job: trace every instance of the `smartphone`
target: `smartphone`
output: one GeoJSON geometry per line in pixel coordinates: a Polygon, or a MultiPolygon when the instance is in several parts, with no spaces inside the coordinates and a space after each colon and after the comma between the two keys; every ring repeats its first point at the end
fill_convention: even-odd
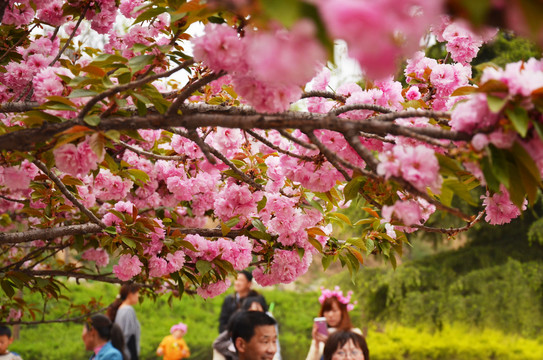
{"type": "Polygon", "coordinates": [[[326,318],[324,317],[317,317],[315,318],[314,319],[314,323],[315,323],[317,327],[317,331],[322,334],[326,336],[328,336],[328,331],[327,327],[326,318]]]}

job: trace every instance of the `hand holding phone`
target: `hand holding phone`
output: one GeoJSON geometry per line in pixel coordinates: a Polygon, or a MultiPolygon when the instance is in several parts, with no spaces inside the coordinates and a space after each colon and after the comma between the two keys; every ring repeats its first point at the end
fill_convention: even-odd
{"type": "Polygon", "coordinates": [[[328,336],[328,332],[326,318],[324,317],[316,317],[315,319],[314,317],[314,322],[317,328],[317,332],[325,336],[328,336]]]}

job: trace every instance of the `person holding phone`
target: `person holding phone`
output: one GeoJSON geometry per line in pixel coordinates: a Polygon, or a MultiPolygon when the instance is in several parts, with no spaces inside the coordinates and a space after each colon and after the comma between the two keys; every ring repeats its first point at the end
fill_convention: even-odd
{"type": "Polygon", "coordinates": [[[306,360],[320,360],[323,354],[324,345],[330,334],[338,330],[355,332],[361,335],[361,330],[357,328],[353,328],[348,312],[355,306],[350,303],[352,292],[348,292],[345,297],[342,291],[336,286],[334,290],[321,288],[322,293],[319,299],[321,306],[319,317],[315,318],[312,333],[312,342],[306,360]]]}

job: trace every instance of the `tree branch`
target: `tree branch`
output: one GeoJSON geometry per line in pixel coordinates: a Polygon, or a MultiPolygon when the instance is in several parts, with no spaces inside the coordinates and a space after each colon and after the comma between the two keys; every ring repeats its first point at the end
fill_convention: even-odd
{"type": "Polygon", "coordinates": [[[20,269],[19,271],[26,274],[30,276],[36,276],[55,277],[60,276],[70,278],[80,279],[91,280],[110,283],[119,284],[125,283],[125,281],[109,276],[113,273],[103,274],[90,274],[59,270],[40,270],[20,269]]]}
{"type": "Polygon", "coordinates": [[[176,114],[183,104],[184,101],[189,98],[192,94],[203,86],[221,77],[227,73],[223,72],[220,72],[218,73],[212,73],[204,75],[203,77],[186,86],[179,94],[166,113],[166,116],[176,114]]]}
{"type": "Polygon", "coordinates": [[[49,67],[53,66],[60,58],[66,49],[67,49],[75,35],[78,29],[86,14],[86,13],[90,6],[90,1],[85,7],[82,12],[72,32],[63,47],[49,65],[49,67]]]}
{"type": "Polygon", "coordinates": [[[40,106],[41,105],[37,102],[7,102],[9,103],[0,104],[0,113],[13,113],[24,112],[28,111],[33,110],[40,106]]]}
{"type": "Polygon", "coordinates": [[[58,227],[43,229],[34,229],[20,232],[8,233],[0,233],[0,245],[5,244],[15,244],[29,242],[37,240],[47,240],[65,236],[84,234],[90,234],[102,232],[102,228],[98,225],[93,223],[87,223],[85,224],[73,225],[58,227]]]}
{"type": "Polygon", "coordinates": [[[450,236],[454,236],[461,232],[467,231],[468,230],[481,220],[483,215],[484,215],[485,211],[481,211],[473,220],[467,222],[465,226],[457,228],[451,228],[447,229],[443,228],[436,228],[423,225],[410,225],[410,227],[414,227],[423,230],[427,232],[441,233],[446,234],[450,236]]]}
{"type": "Polygon", "coordinates": [[[78,322],[82,320],[86,319],[96,314],[102,313],[108,309],[109,305],[108,306],[95,311],[80,315],[76,317],[70,318],[60,318],[52,320],[25,321],[20,321],[0,322],[0,324],[15,325],[33,325],[49,323],[59,323],[78,322]]]}
{"type": "Polygon", "coordinates": [[[342,165],[352,169],[353,165],[347,162],[342,159],[336,154],[326,147],[316,136],[313,132],[309,131],[305,133],[311,142],[318,147],[320,151],[326,158],[342,175],[346,181],[350,181],[351,177],[347,173],[341,166],[342,165]]]}
{"type": "Polygon", "coordinates": [[[81,121],[88,112],[90,112],[94,105],[100,101],[104,99],[117,93],[131,89],[133,89],[145,84],[164,77],[167,77],[193,64],[195,60],[189,59],[191,60],[187,60],[178,66],[171,70],[158,74],[153,75],[145,78],[122,85],[115,86],[91,98],[77,116],[77,120],[81,121]]]}
{"type": "Polygon", "coordinates": [[[66,187],[62,182],[53,172],[49,170],[45,164],[38,160],[34,160],[34,164],[52,180],[57,186],[64,196],[69,200],[83,213],[94,223],[98,225],[104,229],[107,227],[101,220],[97,218],[95,214],[90,211],[78,200],[75,197],[66,187]]]}
{"type": "Polygon", "coordinates": [[[301,99],[316,97],[326,98],[338,101],[344,103],[345,103],[346,99],[346,97],[333,92],[321,91],[307,91],[309,92],[304,92],[301,97],[301,99]]]}
{"type": "Polygon", "coordinates": [[[286,150],[284,150],[278,146],[275,145],[266,139],[255,132],[251,130],[244,130],[250,135],[257,140],[263,143],[263,144],[280,153],[282,153],[292,157],[300,159],[304,161],[313,161],[313,158],[308,156],[299,155],[286,150]]]}
{"type": "Polygon", "coordinates": [[[355,110],[368,110],[383,113],[391,113],[394,111],[390,109],[385,107],[384,107],[372,104],[352,104],[348,105],[345,105],[330,111],[329,113],[333,115],[337,116],[344,113],[355,110]]]}
{"type": "Polygon", "coordinates": [[[168,156],[160,155],[145,151],[137,148],[125,142],[121,141],[119,141],[119,143],[131,151],[137,154],[151,158],[162,160],[180,161],[183,162],[187,160],[187,156],[186,155],[180,156],[168,156]]]}
{"type": "Polygon", "coordinates": [[[280,130],[277,130],[282,136],[295,143],[301,146],[310,150],[316,150],[317,148],[315,145],[309,144],[293,136],[289,133],[286,131],[282,129],[278,129],[280,130]]]}

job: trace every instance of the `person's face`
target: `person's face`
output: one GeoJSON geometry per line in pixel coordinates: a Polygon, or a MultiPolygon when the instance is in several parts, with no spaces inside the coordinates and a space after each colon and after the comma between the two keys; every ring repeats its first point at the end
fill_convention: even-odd
{"type": "Polygon", "coordinates": [[[139,300],[139,291],[136,292],[128,294],[127,299],[130,305],[134,305],[138,304],[139,300]]]}
{"type": "Polygon", "coordinates": [[[326,319],[327,324],[331,327],[336,327],[340,325],[342,318],[342,314],[338,304],[336,302],[332,302],[332,305],[330,310],[324,312],[323,315],[326,319]]]}
{"type": "Polygon", "coordinates": [[[96,334],[96,330],[92,329],[87,329],[86,325],[85,327],[84,325],[82,335],[82,339],[85,345],[86,350],[91,351],[93,351],[95,347],[96,334]]]}
{"type": "Polygon", "coordinates": [[[247,292],[250,290],[251,284],[244,274],[238,274],[237,278],[234,283],[234,290],[238,293],[242,293],[247,292]]]}
{"type": "Polygon", "coordinates": [[[346,359],[361,360],[365,360],[364,355],[361,349],[355,345],[352,339],[348,339],[350,340],[344,344],[344,345],[336,350],[332,356],[332,360],[342,360],[346,359]]]}
{"type": "Polygon", "coordinates": [[[174,332],[173,330],[172,336],[177,339],[182,338],[184,336],[184,332],[181,330],[175,330],[174,332]]]}
{"type": "Polygon", "coordinates": [[[236,348],[238,349],[239,359],[242,360],[272,360],[277,350],[277,344],[276,346],[277,337],[276,330],[274,325],[255,326],[255,333],[248,343],[242,338],[236,338],[236,348]]]}
{"type": "Polygon", "coordinates": [[[259,302],[253,301],[255,302],[252,302],[248,310],[249,311],[255,311],[264,312],[264,310],[262,306],[259,302]]]}
{"type": "Polygon", "coordinates": [[[11,338],[6,335],[1,335],[0,338],[0,355],[1,355],[5,354],[8,350],[9,345],[13,342],[13,338],[11,338]]]}

